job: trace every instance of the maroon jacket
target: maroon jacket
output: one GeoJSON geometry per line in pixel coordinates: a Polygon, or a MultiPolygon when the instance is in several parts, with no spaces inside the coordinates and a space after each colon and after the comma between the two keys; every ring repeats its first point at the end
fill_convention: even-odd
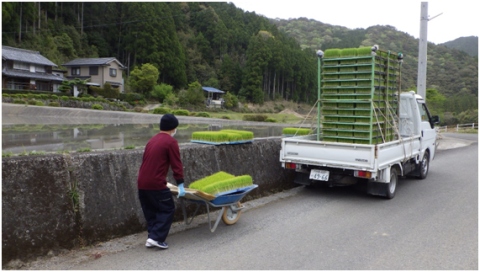
{"type": "Polygon", "coordinates": [[[184,182],[183,167],[181,160],[179,148],[177,140],[168,134],[160,132],[150,139],[145,148],[144,154],[137,181],[138,189],[145,190],[162,190],[167,188],[167,181],[166,179],[168,172],[170,165],[173,172],[173,176],[177,184],[178,185],[184,182]]]}

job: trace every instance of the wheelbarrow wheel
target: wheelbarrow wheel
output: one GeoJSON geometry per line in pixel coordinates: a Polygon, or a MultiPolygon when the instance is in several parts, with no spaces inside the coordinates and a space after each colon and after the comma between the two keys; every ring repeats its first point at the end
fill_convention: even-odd
{"type": "MultiPolygon", "coordinates": [[[[241,210],[235,211],[233,211],[231,206],[227,206],[229,207],[225,209],[222,216],[222,221],[227,225],[232,225],[236,223],[239,219],[241,214],[241,210]]],[[[242,204],[239,202],[235,204],[238,207],[242,204]]]]}

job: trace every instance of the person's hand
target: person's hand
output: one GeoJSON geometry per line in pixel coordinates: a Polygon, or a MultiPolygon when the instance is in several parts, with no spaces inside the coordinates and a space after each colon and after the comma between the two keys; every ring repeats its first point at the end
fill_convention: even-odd
{"type": "Polygon", "coordinates": [[[180,198],[178,197],[183,197],[185,194],[184,184],[183,183],[179,185],[178,188],[178,196],[176,197],[180,198]]]}

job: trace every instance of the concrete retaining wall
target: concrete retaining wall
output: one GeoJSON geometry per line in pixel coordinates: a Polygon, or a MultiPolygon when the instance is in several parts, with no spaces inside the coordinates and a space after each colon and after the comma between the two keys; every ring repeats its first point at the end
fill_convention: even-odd
{"type": "MultiPolygon", "coordinates": [[[[145,223],[137,195],[136,180],[144,149],[69,154],[16,157],[2,159],[2,266],[15,259],[27,261],[50,252],[83,246],[117,237],[145,231],[145,223]]],[[[246,201],[264,196],[293,187],[293,173],[283,170],[279,162],[280,138],[255,139],[253,144],[216,146],[192,144],[184,144],[180,146],[186,184],[219,171],[223,171],[236,175],[250,174],[258,188],[247,195],[242,201],[246,201]]],[[[176,210],[175,221],[183,219],[180,208],[176,210]]],[[[174,182],[170,172],[170,182],[174,182]]]]}

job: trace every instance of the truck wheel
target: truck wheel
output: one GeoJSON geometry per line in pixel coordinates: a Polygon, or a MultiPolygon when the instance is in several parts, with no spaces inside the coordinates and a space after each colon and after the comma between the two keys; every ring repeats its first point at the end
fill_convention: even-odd
{"type": "MultiPolygon", "coordinates": [[[[232,225],[236,223],[239,219],[241,214],[241,210],[235,211],[234,212],[230,206],[229,207],[225,209],[223,214],[222,217],[222,221],[227,225],[232,225]]],[[[236,205],[237,205],[237,207],[241,205],[239,201],[237,204],[233,204],[236,205]]]]}
{"type": "Polygon", "coordinates": [[[427,177],[429,169],[429,154],[430,153],[426,152],[425,153],[420,164],[420,175],[417,177],[420,179],[424,179],[427,177]]]}
{"type": "Polygon", "coordinates": [[[390,182],[387,184],[386,189],[386,198],[390,199],[394,198],[396,191],[397,184],[398,180],[398,176],[397,169],[393,167],[392,167],[390,171],[390,182]]]}

